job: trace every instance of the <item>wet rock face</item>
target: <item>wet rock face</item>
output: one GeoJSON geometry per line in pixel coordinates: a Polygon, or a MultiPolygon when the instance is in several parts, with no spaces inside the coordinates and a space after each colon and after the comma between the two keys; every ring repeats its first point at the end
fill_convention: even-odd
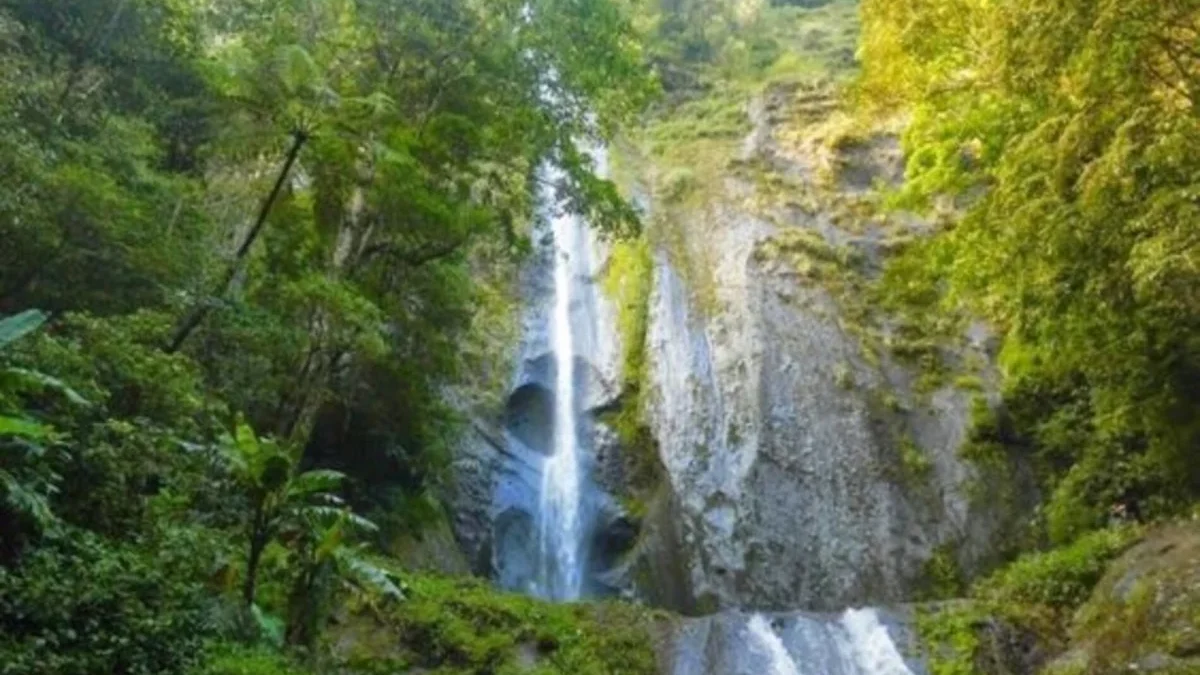
{"type": "Polygon", "coordinates": [[[506,431],[527,447],[544,455],[551,455],[554,437],[554,393],[538,383],[529,383],[520,387],[509,396],[506,407],[505,424],[506,431]]]}
{"type": "MultiPolygon", "coordinates": [[[[977,472],[957,455],[967,435],[974,394],[947,386],[924,397],[913,393],[916,374],[888,356],[872,360],[848,325],[843,307],[815,274],[806,274],[793,263],[761,254],[764,246],[778,240],[819,241],[823,247],[854,249],[870,266],[877,265],[882,233],[867,226],[852,230],[839,225],[837,213],[810,204],[764,214],[745,205],[755,202],[755,187],[732,175],[726,182],[726,196],[684,226],[689,242],[701,241],[708,250],[715,297],[703,308],[668,254],[659,254],[651,303],[649,336],[650,422],[659,444],[675,526],[672,540],[645,547],[660,552],[667,547],[681,561],[688,598],[674,609],[701,613],[724,607],[833,609],[910,600],[924,584],[926,564],[939,552],[949,550],[966,573],[984,566],[1002,544],[1012,509],[970,498],[977,472]],[[921,469],[914,471],[904,448],[910,443],[919,450],[921,469]]],[[[894,137],[877,136],[843,147],[833,159],[779,145],[772,126],[789,113],[769,97],[750,112],[755,127],[743,149],[742,162],[764,164],[777,175],[809,188],[828,163],[848,167],[837,184],[823,188],[852,198],[878,180],[892,182],[902,175],[902,160],[894,137]]],[[[815,116],[828,114],[827,104],[818,97],[790,93],[815,116]]],[[[638,588],[655,588],[663,578],[639,579],[638,588]]]]}
{"type": "MultiPolygon", "coordinates": [[[[829,318],[784,301],[773,287],[774,282],[752,268],[748,243],[743,245],[740,279],[725,279],[722,289],[737,289],[741,297],[726,304],[726,311],[708,320],[695,317],[671,267],[660,263],[652,324],[653,422],[673,494],[678,498],[682,549],[695,607],[702,610],[726,606],[832,609],[854,604],[901,600],[937,542],[931,514],[922,511],[921,495],[909,496],[886,472],[894,460],[889,441],[876,435],[865,400],[839,382],[860,358],[855,343],[829,318]]],[[[795,289],[818,306],[823,300],[818,294],[795,289]]],[[[736,259],[737,249],[731,245],[729,258],[736,259]]]]}
{"type": "MultiPolygon", "coordinates": [[[[457,446],[453,464],[454,486],[449,498],[455,535],[470,561],[473,573],[493,579],[505,589],[529,590],[535,573],[542,462],[555,451],[555,408],[556,360],[552,350],[550,312],[554,304],[552,240],[542,239],[521,278],[524,308],[522,337],[512,383],[504,407],[492,420],[476,418],[457,446]]],[[[610,571],[638,538],[637,523],[628,518],[615,496],[623,490],[622,455],[614,433],[596,419],[601,411],[612,408],[618,396],[620,346],[615,331],[614,311],[597,287],[605,247],[595,245],[598,261],[581,261],[574,273],[581,289],[570,311],[575,346],[574,373],[579,445],[587,478],[581,508],[589,520],[589,593],[614,594],[630,587],[627,579],[610,571]]]]}

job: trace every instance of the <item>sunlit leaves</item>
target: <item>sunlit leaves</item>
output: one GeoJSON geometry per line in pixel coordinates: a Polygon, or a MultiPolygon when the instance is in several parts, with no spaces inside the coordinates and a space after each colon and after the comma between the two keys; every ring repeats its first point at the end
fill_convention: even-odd
{"type": "MultiPolygon", "coordinates": [[[[927,273],[948,282],[946,298],[997,323],[1024,355],[1006,374],[1023,397],[1042,384],[1078,379],[1069,394],[1022,420],[1045,449],[1064,445],[1055,441],[1066,414],[1085,437],[1073,441],[1067,466],[1056,465],[1047,480],[1055,487],[1049,511],[1053,534],[1066,537],[1102,520],[1106,500],[1139,498],[1164,511],[1200,490],[1194,452],[1200,433],[1200,399],[1192,382],[1200,372],[1200,235],[1200,161],[1192,151],[1200,140],[1195,111],[1200,59],[1194,47],[1200,31],[1200,8],[1193,3],[1152,0],[1029,0],[978,2],[869,0],[865,5],[863,93],[878,104],[909,103],[915,111],[905,142],[909,153],[908,184],[896,204],[919,208],[955,196],[961,218],[939,245],[951,251],[953,264],[927,273]]],[[[908,265],[906,274],[920,276],[919,266],[908,265]]]]}

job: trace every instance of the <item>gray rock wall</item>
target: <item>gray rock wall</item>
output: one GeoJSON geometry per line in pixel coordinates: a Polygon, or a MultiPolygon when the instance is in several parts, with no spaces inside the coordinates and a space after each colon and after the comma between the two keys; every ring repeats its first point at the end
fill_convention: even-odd
{"type": "MultiPolygon", "coordinates": [[[[621,447],[602,424],[591,425],[589,449],[603,559],[593,564],[596,586],[693,615],[726,608],[831,610],[912,600],[926,584],[929,560],[949,552],[966,575],[986,566],[1003,546],[1009,527],[1035,500],[1027,473],[990,481],[997,494],[1023,495],[1014,506],[981,494],[978,471],[957,455],[967,436],[974,393],[947,385],[925,396],[915,393],[916,372],[886,355],[871,357],[848,323],[842,300],[787,261],[761,254],[765,245],[800,232],[857,253],[868,267],[879,265],[885,235],[877,228],[843,228],[833,208],[793,205],[765,214],[757,187],[732,167],[721,192],[676,227],[691,255],[684,262],[664,248],[657,252],[647,345],[649,375],[646,418],[658,442],[664,476],[638,532],[613,497],[622,492],[621,447]],[[917,476],[907,464],[910,440],[926,468],[917,476]]],[[[508,553],[528,546],[537,491],[538,415],[545,416],[548,357],[549,259],[543,246],[526,273],[524,336],[505,420],[477,424],[456,456],[455,530],[477,572],[520,588],[521,556],[508,553]]],[[[776,92],[752,106],[753,131],[743,144],[740,166],[761,165],[802,192],[812,187],[826,164],[851,166],[849,182],[831,187],[835,194],[858,198],[875,179],[895,181],[903,172],[895,138],[884,134],[852,147],[840,159],[784,148],[775,139],[775,125],[787,115],[787,93],[776,92]]],[[[613,309],[598,286],[604,257],[602,245],[587,279],[594,292],[575,310],[595,319],[593,332],[580,336],[578,371],[589,412],[609,408],[617,401],[621,352],[613,309]]],[[[986,364],[991,349],[985,328],[974,327],[964,349],[986,364]]],[[[798,103],[826,114],[828,106],[812,93],[800,92],[798,103]]],[[[908,227],[917,234],[928,226],[910,217],[908,227]]]]}
{"type": "MultiPolygon", "coordinates": [[[[790,209],[767,220],[754,205],[756,188],[731,170],[724,192],[690,222],[674,224],[686,233],[690,264],[705,260],[715,295],[704,308],[669,255],[659,252],[652,302],[649,344],[651,391],[648,417],[659,443],[675,541],[645,546],[646,551],[674,550],[686,579],[671,581],[690,596],[674,608],[699,613],[725,607],[826,610],[910,600],[925,586],[929,561],[947,550],[966,574],[986,565],[1003,543],[1003,534],[1016,516],[1011,506],[978,499],[977,469],[957,455],[967,435],[974,393],[946,386],[926,396],[914,394],[915,372],[889,357],[869,359],[858,336],[847,330],[843,307],[821,284],[797,272],[794,265],[759,254],[763,245],[794,230],[807,230],[831,246],[855,249],[868,263],[879,255],[880,231],[851,231],[837,226],[837,214],[819,209],[790,209]],[[903,444],[911,442],[927,467],[917,476],[906,464],[903,444]]],[[[744,144],[742,162],[765,162],[776,175],[790,176],[798,191],[815,180],[818,157],[791,157],[773,141],[770,106],[760,103],[754,131],[744,144]]],[[[832,189],[856,196],[871,176],[893,179],[902,172],[894,138],[884,136],[848,151],[854,182],[832,189]]],[[[978,360],[988,360],[984,337],[968,348],[978,360]]],[[[640,579],[644,588],[660,588],[665,579],[640,579]]]]}

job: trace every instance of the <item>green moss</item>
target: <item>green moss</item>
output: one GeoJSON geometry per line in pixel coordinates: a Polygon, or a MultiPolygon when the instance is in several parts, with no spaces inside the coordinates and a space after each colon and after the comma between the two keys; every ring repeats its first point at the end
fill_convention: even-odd
{"type": "Polygon", "coordinates": [[[903,403],[895,393],[888,392],[882,395],[881,402],[884,408],[893,414],[905,412],[905,407],[903,403]]]}
{"type": "Polygon", "coordinates": [[[962,596],[966,589],[965,577],[958,563],[953,545],[948,543],[936,548],[931,556],[926,562],[923,569],[924,587],[922,594],[924,599],[933,600],[945,600],[962,596]]]}
{"type": "Polygon", "coordinates": [[[648,240],[642,238],[614,243],[603,285],[605,292],[615,305],[618,313],[617,321],[622,347],[622,395],[617,409],[604,417],[604,421],[611,425],[619,437],[629,475],[629,487],[636,493],[652,490],[660,478],[660,464],[657,443],[644,419],[644,397],[648,387],[646,340],[649,318],[649,302],[653,281],[653,260],[648,240]]]}
{"type": "Polygon", "coordinates": [[[927,664],[931,675],[975,675],[977,658],[982,647],[978,627],[984,616],[972,603],[963,603],[919,610],[916,616],[917,632],[927,650],[927,664]]]}
{"type": "Polygon", "coordinates": [[[953,384],[957,388],[964,391],[979,392],[983,391],[985,387],[983,381],[978,375],[970,374],[963,374],[954,378],[953,384]]]}
{"type": "Polygon", "coordinates": [[[844,390],[852,390],[855,385],[855,380],[852,368],[848,363],[840,363],[835,366],[834,373],[834,380],[838,387],[844,390]]]}
{"type": "Polygon", "coordinates": [[[613,603],[567,605],[545,603],[529,597],[498,592],[483,581],[420,575],[409,578],[409,596],[404,602],[367,620],[362,610],[358,620],[373,625],[357,627],[357,633],[372,635],[373,642],[344,655],[352,669],[372,668],[372,662],[386,662],[386,668],[366,672],[393,672],[397,669],[415,669],[442,674],[535,672],[571,674],[656,673],[653,637],[669,617],[666,613],[613,603]]]}
{"type": "Polygon", "coordinates": [[[900,438],[899,447],[901,466],[906,478],[912,481],[919,481],[928,478],[933,468],[933,464],[927,453],[909,436],[905,435],[900,438]]]}

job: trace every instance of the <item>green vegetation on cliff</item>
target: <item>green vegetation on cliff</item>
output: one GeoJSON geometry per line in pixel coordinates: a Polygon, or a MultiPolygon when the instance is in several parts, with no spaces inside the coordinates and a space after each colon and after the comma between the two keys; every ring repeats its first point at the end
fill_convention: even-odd
{"type": "Polygon", "coordinates": [[[1197,155],[1187,150],[1200,140],[1195,111],[1200,83],[1200,60],[1194,48],[1200,13],[1192,3],[1155,0],[981,3],[865,1],[862,98],[865,105],[911,107],[913,119],[904,139],[908,158],[907,183],[893,201],[899,207],[939,211],[953,216],[940,235],[908,250],[895,280],[941,312],[981,315],[1000,330],[1009,444],[1037,463],[1049,498],[1045,511],[1047,534],[1063,543],[1104,522],[1111,505],[1122,502],[1148,516],[1176,513],[1200,493],[1200,396],[1194,383],[1200,380],[1200,242],[1197,238],[1197,155]]]}
{"type": "Polygon", "coordinates": [[[646,644],[574,613],[398,572],[377,554],[445,517],[437,500],[461,420],[450,404],[487,406],[511,365],[515,268],[526,249],[540,162],[554,156],[564,171],[559,190],[599,228],[616,234],[637,230],[633,212],[576,148],[577,139],[609,135],[639,108],[653,88],[623,5],[607,0],[509,2],[332,0],[3,0],[0,4],[0,346],[0,672],[18,674],[306,673],[337,654],[332,627],[378,612],[393,617],[408,660],[434,663],[420,635],[439,620],[453,623],[439,644],[469,654],[442,672],[494,671],[501,657],[460,641],[473,625],[482,641],[549,616],[530,635],[546,658],[541,672],[645,671],[646,644]]]}
{"type": "MultiPolygon", "coordinates": [[[[614,243],[605,273],[604,290],[617,309],[618,330],[622,348],[621,371],[621,392],[617,409],[605,419],[617,433],[625,459],[627,487],[631,494],[633,506],[643,504],[657,486],[661,469],[657,444],[645,419],[650,355],[647,342],[650,314],[650,296],[653,282],[654,262],[648,240],[644,237],[614,243]]],[[[644,509],[632,508],[636,512],[644,509]]]]}
{"type": "Polygon", "coordinates": [[[1180,589],[1196,561],[1169,554],[1175,548],[1195,551],[1190,538],[1155,531],[1138,550],[1160,544],[1165,563],[1134,584],[1129,553],[1110,569],[1109,562],[1129,545],[1131,530],[1099,530],[1114,518],[1162,519],[1184,513],[1200,495],[1200,389],[1200,295],[1200,245],[1196,199],[1200,168],[1192,148],[1200,138],[1195,113],[1200,82],[1200,58],[1195,49],[1200,13],[1195,3],[1143,0],[982,2],[865,0],[858,102],[867,111],[904,109],[912,116],[903,141],[908,164],[905,185],[889,197],[890,207],[927,213],[937,225],[931,238],[909,244],[888,267],[883,280],[892,309],[918,319],[935,340],[960,331],[965,316],[982,317],[998,331],[1002,408],[980,411],[963,454],[978,465],[985,480],[1000,480],[1008,457],[1032,464],[1045,496],[1024,544],[1028,549],[1049,543],[1058,548],[1031,553],[974,587],[972,604],[952,606],[922,621],[926,634],[949,648],[934,664],[934,673],[1011,672],[981,668],[980,655],[994,646],[998,621],[1016,626],[1050,654],[1072,647],[1052,672],[1105,673],[1145,668],[1165,672],[1196,672],[1184,636],[1197,630],[1195,601],[1180,589]]]}

